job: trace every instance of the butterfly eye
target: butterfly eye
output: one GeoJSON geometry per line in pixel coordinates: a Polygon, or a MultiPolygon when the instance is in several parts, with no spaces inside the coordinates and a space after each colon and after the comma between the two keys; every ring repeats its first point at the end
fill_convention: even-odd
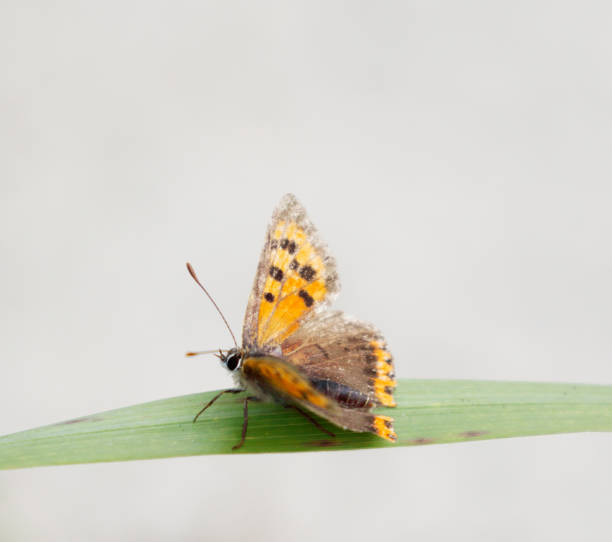
{"type": "Polygon", "coordinates": [[[225,358],[224,362],[229,371],[234,371],[239,367],[241,360],[241,354],[238,352],[234,352],[229,355],[225,358]]]}

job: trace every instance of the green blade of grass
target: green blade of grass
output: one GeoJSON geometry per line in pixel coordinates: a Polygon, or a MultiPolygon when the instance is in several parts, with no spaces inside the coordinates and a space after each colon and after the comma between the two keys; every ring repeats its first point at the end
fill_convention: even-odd
{"type": "Polygon", "coordinates": [[[344,431],[325,422],[321,423],[334,432],[336,437],[326,435],[297,413],[275,404],[253,403],[249,404],[249,427],[245,445],[238,451],[231,451],[240,438],[243,416],[242,395],[224,395],[193,424],[193,416],[216,392],[196,394],[156,401],[105,412],[0,437],[0,469],[93,462],[116,461],[208,454],[312,451],[319,450],[342,450],[460,442],[485,439],[586,431],[612,431],[612,386],[511,382],[404,380],[399,382],[395,396],[398,404],[395,409],[377,409],[394,417],[398,441],[395,445],[373,435],[344,431]]]}

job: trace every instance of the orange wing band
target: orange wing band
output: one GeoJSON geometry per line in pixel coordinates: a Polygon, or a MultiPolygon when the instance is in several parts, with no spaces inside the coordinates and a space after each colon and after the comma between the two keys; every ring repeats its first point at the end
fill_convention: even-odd
{"type": "Polygon", "coordinates": [[[328,398],[317,390],[302,374],[295,370],[288,364],[276,358],[268,356],[247,357],[243,362],[242,370],[247,377],[253,380],[266,391],[278,396],[282,396],[306,402],[321,409],[328,409],[333,407],[334,403],[328,398]]]}
{"type": "Polygon", "coordinates": [[[373,350],[373,354],[376,359],[376,376],[374,379],[374,390],[376,397],[382,405],[390,407],[397,406],[393,396],[394,388],[396,387],[396,383],[393,377],[393,368],[391,355],[386,349],[385,345],[379,341],[373,341],[369,344],[373,350]]]}
{"type": "Polygon", "coordinates": [[[394,442],[397,440],[397,436],[394,430],[392,425],[393,419],[387,416],[379,415],[375,416],[372,424],[374,432],[379,436],[389,441],[394,442]]]}

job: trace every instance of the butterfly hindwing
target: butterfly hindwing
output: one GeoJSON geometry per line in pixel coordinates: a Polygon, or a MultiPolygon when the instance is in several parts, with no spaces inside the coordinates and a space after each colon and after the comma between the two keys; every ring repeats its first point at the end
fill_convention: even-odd
{"type": "Polygon", "coordinates": [[[269,227],[245,317],[243,332],[243,345],[249,350],[277,353],[282,342],[299,328],[316,311],[330,302],[339,290],[335,261],[329,254],[326,246],[319,238],[315,228],[307,217],[305,211],[293,195],[288,194],[281,201],[274,213],[269,227]]]}
{"type": "Polygon", "coordinates": [[[272,356],[262,355],[250,355],[243,360],[242,372],[249,384],[250,389],[264,396],[272,397],[282,403],[289,403],[306,409],[322,417],[343,428],[358,432],[370,432],[393,442],[397,438],[392,425],[392,418],[386,416],[373,414],[366,409],[344,407],[331,397],[323,392],[315,386],[305,373],[291,363],[272,356]]]}
{"type": "Polygon", "coordinates": [[[393,427],[393,419],[389,416],[374,414],[368,411],[356,409],[345,408],[341,408],[340,411],[326,412],[316,412],[320,415],[335,424],[345,429],[357,432],[368,432],[373,433],[391,442],[395,442],[398,439],[393,427]]]}
{"type": "Polygon", "coordinates": [[[386,406],[395,406],[393,391],[396,386],[393,359],[380,332],[371,325],[353,319],[338,311],[329,311],[320,314],[307,322],[283,342],[282,349],[283,357],[296,366],[312,380],[318,387],[342,403],[357,407],[381,405],[386,406]]]}

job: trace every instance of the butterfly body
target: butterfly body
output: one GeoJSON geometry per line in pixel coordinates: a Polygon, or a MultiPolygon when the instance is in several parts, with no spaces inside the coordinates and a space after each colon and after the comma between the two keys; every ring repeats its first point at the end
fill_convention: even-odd
{"type": "Polygon", "coordinates": [[[335,263],[300,204],[293,195],[287,194],[274,212],[266,237],[244,320],[242,348],[236,347],[219,356],[222,362],[233,374],[238,390],[247,390],[250,394],[245,401],[245,421],[241,446],[246,434],[248,398],[271,400],[296,408],[309,417],[301,408],[322,417],[343,428],[361,432],[370,432],[390,441],[396,440],[391,418],[369,412],[376,406],[395,406],[393,392],[396,385],[392,357],[380,332],[374,327],[327,308],[340,288],[335,263]]]}

